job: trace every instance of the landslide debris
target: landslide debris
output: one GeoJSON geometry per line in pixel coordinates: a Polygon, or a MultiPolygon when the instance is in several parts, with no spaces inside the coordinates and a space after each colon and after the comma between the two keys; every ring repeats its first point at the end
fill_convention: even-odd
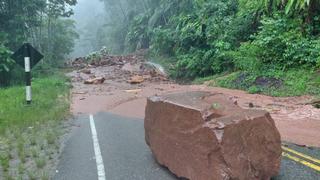
{"type": "Polygon", "coordinates": [[[75,73],[71,74],[72,80],[74,82],[84,82],[84,84],[103,84],[107,80],[116,80],[120,82],[126,82],[130,84],[140,84],[147,81],[151,82],[168,81],[167,75],[160,70],[155,66],[150,65],[145,59],[145,52],[141,51],[133,54],[125,55],[110,55],[103,50],[98,53],[89,55],[86,57],[82,57],[76,58],[65,65],[67,66],[79,70],[75,73]]]}
{"type": "Polygon", "coordinates": [[[280,135],[273,120],[268,112],[260,110],[246,110],[241,108],[231,101],[224,94],[212,94],[205,92],[191,92],[171,94],[162,96],[155,96],[148,99],[146,111],[145,124],[145,129],[146,141],[158,162],[166,167],[179,177],[183,177],[192,180],[219,180],[230,179],[249,180],[268,179],[279,174],[281,155],[281,144],[280,135]]]}

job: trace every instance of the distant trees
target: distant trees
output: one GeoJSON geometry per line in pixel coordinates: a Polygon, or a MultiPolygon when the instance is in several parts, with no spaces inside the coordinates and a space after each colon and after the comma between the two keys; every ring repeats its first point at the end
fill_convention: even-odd
{"type": "Polygon", "coordinates": [[[74,24],[70,20],[64,19],[71,16],[74,13],[70,7],[75,5],[78,1],[74,0],[0,0],[0,59],[0,82],[0,86],[9,82],[11,77],[12,77],[10,72],[12,68],[10,60],[8,60],[7,55],[9,50],[14,51],[24,42],[30,42],[46,55],[45,62],[52,64],[57,64],[57,62],[63,60],[64,56],[69,53],[74,45],[74,40],[77,36],[74,31],[74,24]]]}
{"type": "Polygon", "coordinates": [[[117,53],[130,52],[142,48],[150,48],[153,54],[169,56],[176,60],[173,73],[176,77],[191,78],[216,74],[235,70],[262,71],[262,69],[269,71],[303,67],[312,69],[320,65],[320,0],[262,0],[256,1],[246,0],[139,0],[135,1],[127,0],[101,0],[105,2],[106,10],[110,17],[106,19],[106,26],[102,27],[98,39],[105,43],[110,50],[117,53]]]}

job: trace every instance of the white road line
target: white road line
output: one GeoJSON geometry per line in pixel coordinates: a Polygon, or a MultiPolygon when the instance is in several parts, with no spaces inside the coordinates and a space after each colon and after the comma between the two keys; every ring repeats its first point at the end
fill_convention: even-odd
{"type": "Polygon", "coordinates": [[[98,176],[98,180],[106,180],[105,171],[103,160],[101,153],[100,147],[99,143],[96,129],[94,120],[93,115],[90,115],[90,123],[92,135],[93,143],[95,154],[97,168],[98,176]]]}

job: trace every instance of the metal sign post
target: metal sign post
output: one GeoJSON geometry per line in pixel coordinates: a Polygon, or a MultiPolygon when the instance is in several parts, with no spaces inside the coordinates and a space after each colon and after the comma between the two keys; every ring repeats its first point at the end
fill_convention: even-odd
{"type": "Polygon", "coordinates": [[[25,70],[26,90],[26,100],[27,104],[31,104],[32,100],[31,80],[31,70],[43,57],[43,55],[41,54],[28,43],[25,43],[24,45],[11,56],[11,58],[15,60],[17,64],[21,65],[25,70]]]}
{"type": "Polygon", "coordinates": [[[24,46],[24,61],[25,67],[24,65],[25,70],[26,90],[26,100],[27,104],[31,104],[32,99],[31,80],[31,69],[30,62],[31,64],[30,59],[30,54],[27,46],[24,46]]]}

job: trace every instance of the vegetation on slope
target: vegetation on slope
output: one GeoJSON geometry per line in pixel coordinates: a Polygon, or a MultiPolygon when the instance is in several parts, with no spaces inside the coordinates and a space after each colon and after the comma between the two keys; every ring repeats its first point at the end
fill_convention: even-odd
{"type": "Polygon", "coordinates": [[[113,26],[101,27],[103,34],[97,34],[100,40],[108,44],[107,48],[119,53],[134,51],[141,48],[150,48],[152,56],[159,56],[168,57],[168,63],[173,65],[171,76],[175,78],[191,80],[195,78],[228,74],[236,79],[244,79],[244,81],[238,81],[238,85],[228,84],[227,77],[225,82],[217,84],[221,85],[249,90],[253,92],[260,92],[275,95],[298,95],[313,92],[308,86],[318,86],[317,77],[320,61],[320,2],[316,0],[290,0],[286,1],[268,0],[251,1],[247,0],[187,0],[183,1],[175,0],[138,0],[133,4],[126,0],[115,1],[111,0],[104,0],[108,12],[113,10],[106,22],[113,26]],[[241,84],[247,81],[262,81],[269,81],[282,86],[267,88],[254,85],[241,84]],[[284,89],[280,93],[271,89],[284,89]],[[303,76],[293,77],[295,73],[303,76]]]}

